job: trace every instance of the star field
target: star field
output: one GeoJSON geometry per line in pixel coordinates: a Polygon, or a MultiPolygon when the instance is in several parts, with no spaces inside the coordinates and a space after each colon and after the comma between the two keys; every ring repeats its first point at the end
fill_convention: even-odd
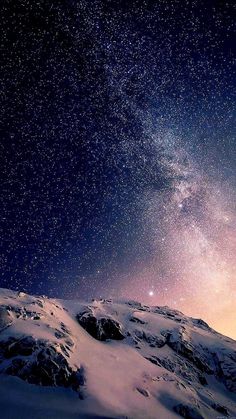
{"type": "Polygon", "coordinates": [[[234,23],[235,5],[233,1],[123,1],[119,0],[93,1],[19,1],[7,0],[1,3],[2,29],[1,45],[2,65],[2,136],[0,149],[1,185],[1,267],[0,286],[64,298],[118,297],[133,298],[154,304],[174,306],[189,315],[202,317],[225,334],[236,336],[234,303],[236,296],[236,187],[235,96],[235,30],[234,23]]]}

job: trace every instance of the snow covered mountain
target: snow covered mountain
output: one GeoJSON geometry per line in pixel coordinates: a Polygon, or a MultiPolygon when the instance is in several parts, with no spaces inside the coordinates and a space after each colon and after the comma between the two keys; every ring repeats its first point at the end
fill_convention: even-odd
{"type": "Polygon", "coordinates": [[[214,331],[204,321],[187,317],[180,312],[166,307],[150,307],[131,301],[94,300],[90,303],[78,301],[65,301],[33,296],[0,288],[0,418],[5,419],[78,418],[169,419],[181,417],[196,419],[211,418],[236,417],[236,342],[214,331]]]}

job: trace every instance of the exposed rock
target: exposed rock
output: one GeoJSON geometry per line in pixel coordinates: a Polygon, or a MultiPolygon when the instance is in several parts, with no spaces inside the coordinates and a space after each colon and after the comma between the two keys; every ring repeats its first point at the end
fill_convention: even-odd
{"type": "Polygon", "coordinates": [[[132,307],[138,308],[142,308],[142,304],[141,303],[134,300],[128,300],[126,304],[130,305],[132,307]]]}
{"type": "Polygon", "coordinates": [[[163,357],[163,358],[156,356],[152,355],[154,356],[147,358],[149,361],[156,365],[163,367],[168,371],[171,372],[175,372],[175,371],[177,367],[177,363],[173,361],[173,360],[168,357],[163,357]]]}
{"type": "Polygon", "coordinates": [[[136,387],[137,391],[145,397],[150,397],[150,394],[148,390],[138,387],[137,388],[136,387]]]}
{"type": "Polygon", "coordinates": [[[61,330],[66,334],[71,335],[71,330],[62,322],[60,323],[61,327],[61,330]]]}
{"type": "Polygon", "coordinates": [[[71,387],[78,390],[79,386],[86,380],[81,378],[81,372],[73,370],[69,364],[63,353],[58,352],[54,346],[46,341],[42,340],[36,340],[30,336],[19,340],[14,340],[14,338],[10,338],[2,344],[1,348],[4,352],[5,359],[10,359],[10,362],[3,370],[5,374],[17,376],[22,379],[30,383],[46,386],[56,386],[71,387]],[[19,358],[20,356],[24,358],[19,358]]]}
{"type": "Polygon", "coordinates": [[[6,342],[5,351],[4,349],[4,354],[6,358],[12,358],[12,357],[21,355],[24,356],[28,356],[32,354],[36,347],[36,342],[32,337],[28,336],[18,339],[11,338],[6,342]]]}
{"type": "Polygon", "coordinates": [[[58,339],[66,338],[67,336],[65,333],[57,329],[55,331],[55,337],[58,339]]]}
{"type": "Polygon", "coordinates": [[[10,305],[2,305],[0,308],[0,323],[1,321],[1,317],[3,316],[6,316],[6,312],[9,319],[9,315],[11,319],[11,323],[16,317],[16,319],[20,318],[27,319],[40,320],[43,316],[43,314],[35,311],[29,310],[25,307],[21,307],[10,305]],[[2,316],[1,316],[1,312],[2,314],[2,316]]]}
{"type": "Polygon", "coordinates": [[[34,314],[33,320],[39,320],[43,317],[41,315],[37,314],[35,316],[34,314]]]}
{"type": "Polygon", "coordinates": [[[90,335],[96,339],[101,341],[105,341],[108,339],[121,340],[125,338],[125,335],[123,334],[121,325],[115,320],[109,317],[105,318],[101,318],[97,319],[91,312],[87,312],[80,315],[80,314],[77,315],[77,319],[79,323],[90,335]]]}
{"type": "Polygon", "coordinates": [[[43,302],[42,301],[38,299],[36,302],[37,305],[41,308],[43,308],[43,302]]]}
{"type": "Polygon", "coordinates": [[[224,383],[228,390],[232,391],[232,392],[236,393],[236,353],[230,353],[220,354],[216,352],[215,351],[212,355],[214,359],[215,365],[216,374],[219,379],[224,383]]]}
{"type": "Polygon", "coordinates": [[[3,312],[6,311],[9,313],[12,318],[12,319],[21,317],[24,310],[22,307],[20,307],[9,305],[2,305],[0,308],[3,312]]]}
{"type": "Polygon", "coordinates": [[[0,331],[4,329],[12,324],[14,318],[10,311],[6,307],[2,306],[4,307],[0,307],[0,331]]]}
{"type": "Polygon", "coordinates": [[[189,405],[179,404],[174,407],[174,411],[184,418],[189,419],[204,419],[204,417],[199,411],[196,407],[193,407],[189,405]]]}
{"type": "Polygon", "coordinates": [[[86,382],[85,373],[85,371],[83,367],[80,367],[80,368],[72,373],[70,379],[70,385],[75,391],[79,391],[81,388],[81,386],[84,386],[86,382]]]}
{"type": "Polygon", "coordinates": [[[147,306],[141,303],[134,300],[129,300],[124,303],[130,306],[136,310],[145,312],[149,312],[150,311],[150,307],[147,306]]]}
{"type": "Polygon", "coordinates": [[[203,350],[193,345],[190,338],[186,332],[186,330],[183,326],[179,328],[178,333],[174,332],[169,334],[167,338],[167,343],[172,349],[186,358],[190,361],[199,369],[204,373],[213,374],[214,370],[211,364],[211,359],[205,355],[203,350]]]}
{"type": "Polygon", "coordinates": [[[134,315],[133,314],[130,318],[130,321],[133,322],[141,324],[146,324],[146,322],[139,318],[134,315]]]}
{"type": "Polygon", "coordinates": [[[198,376],[200,384],[204,385],[204,386],[208,384],[206,377],[202,374],[198,374],[200,375],[198,376]]]}
{"type": "Polygon", "coordinates": [[[187,360],[183,361],[180,356],[176,355],[172,357],[164,356],[159,355],[159,356],[152,355],[151,357],[146,357],[149,361],[158,366],[164,367],[168,371],[174,373],[179,377],[183,379],[189,383],[194,383],[203,385],[207,385],[207,381],[205,377],[202,373],[198,373],[200,371],[187,360]]]}
{"type": "Polygon", "coordinates": [[[201,319],[196,319],[192,318],[192,323],[196,326],[201,328],[205,330],[212,331],[212,330],[206,322],[201,319]]]}
{"type": "Polygon", "coordinates": [[[67,347],[62,344],[60,344],[61,351],[63,352],[65,356],[69,358],[70,356],[69,350],[70,352],[71,350],[71,349],[67,347]]]}
{"type": "Polygon", "coordinates": [[[216,403],[215,402],[212,406],[213,409],[222,414],[226,416],[229,416],[229,412],[227,408],[226,407],[216,403]]]}
{"type": "MultiPolygon", "coordinates": [[[[209,351],[208,348],[204,347],[200,344],[197,345],[193,343],[184,326],[181,326],[178,330],[178,332],[174,331],[167,331],[163,332],[167,339],[167,344],[179,355],[183,357],[193,365],[192,370],[195,374],[195,377],[198,370],[198,380],[202,385],[206,385],[207,383],[204,373],[215,375],[216,378],[224,383],[228,390],[236,393],[236,353],[232,352],[228,353],[226,350],[224,353],[220,351],[214,352],[209,351]]],[[[181,367],[179,371],[183,377],[183,368],[181,367]]],[[[188,365],[188,370],[191,371],[191,366],[188,365]]]]}
{"type": "Polygon", "coordinates": [[[148,343],[150,347],[153,347],[160,348],[164,346],[166,342],[166,338],[164,336],[160,335],[154,335],[147,331],[138,329],[136,330],[135,331],[135,337],[136,337],[140,340],[142,340],[148,343]]]}
{"type": "Polygon", "coordinates": [[[147,361],[148,360],[155,365],[159,366],[163,366],[162,365],[159,361],[159,358],[155,356],[150,356],[152,357],[146,357],[147,361]]]}
{"type": "Polygon", "coordinates": [[[66,345],[69,347],[73,347],[74,345],[74,343],[72,339],[71,338],[67,338],[65,341],[66,345]]]}
{"type": "Polygon", "coordinates": [[[165,317],[173,320],[179,322],[186,323],[186,318],[183,313],[177,310],[172,309],[167,306],[162,306],[164,307],[155,306],[153,312],[156,313],[157,313],[164,316],[165,317]]]}

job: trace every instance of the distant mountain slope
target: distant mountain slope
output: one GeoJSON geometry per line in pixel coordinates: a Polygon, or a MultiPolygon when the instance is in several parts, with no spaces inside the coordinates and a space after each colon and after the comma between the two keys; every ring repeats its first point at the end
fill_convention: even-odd
{"type": "Polygon", "coordinates": [[[204,321],[188,317],[177,311],[166,307],[148,307],[132,301],[117,302],[109,300],[96,300],[89,302],[56,300],[19,293],[0,288],[0,417],[4,419],[79,418],[168,419],[182,417],[194,419],[232,417],[236,417],[236,342],[215,332],[204,321]]]}

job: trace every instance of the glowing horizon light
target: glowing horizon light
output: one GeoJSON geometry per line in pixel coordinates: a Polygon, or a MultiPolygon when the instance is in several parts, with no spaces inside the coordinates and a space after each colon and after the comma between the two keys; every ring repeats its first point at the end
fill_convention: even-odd
{"type": "Polygon", "coordinates": [[[151,289],[149,292],[149,296],[153,296],[154,294],[154,293],[151,289]]]}

